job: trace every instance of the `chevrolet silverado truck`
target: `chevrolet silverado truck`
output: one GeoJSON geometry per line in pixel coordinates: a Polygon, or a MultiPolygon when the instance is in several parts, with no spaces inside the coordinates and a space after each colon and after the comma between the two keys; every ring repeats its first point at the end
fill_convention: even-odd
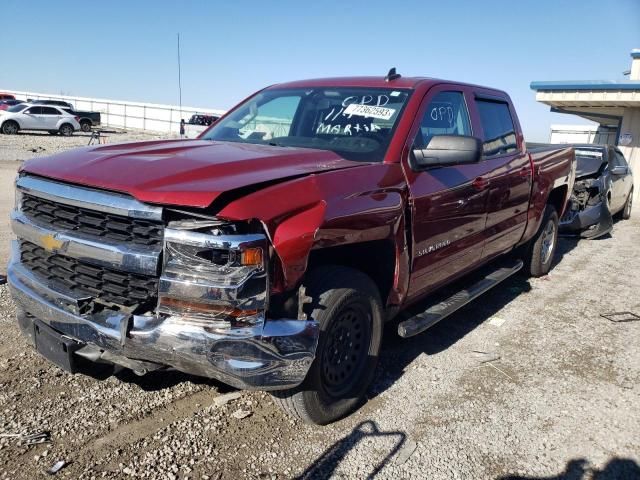
{"type": "Polygon", "coordinates": [[[70,372],[92,372],[99,367],[131,369],[138,374],[168,368],[215,379],[238,388],[268,390],[285,411],[308,422],[325,425],[356,409],[372,380],[381,345],[384,323],[401,316],[397,329],[402,338],[418,334],[522,268],[539,277],[550,270],[556,248],[558,225],[574,183],[575,160],[572,148],[527,149],[515,110],[507,93],[491,88],[427,78],[405,78],[391,70],[387,76],[309,80],[276,85],[259,91],[228,112],[197,139],[152,141],[86,147],[26,162],[18,173],[12,223],[15,236],[7,279],[18,310],[17,319],[25,338],[46,358],[70,372]],[[444,299],[430,301],[446,287],[455,291],[444,299]],[[418,314],[405,314],[420,301],[425,306],[418,314]]]}

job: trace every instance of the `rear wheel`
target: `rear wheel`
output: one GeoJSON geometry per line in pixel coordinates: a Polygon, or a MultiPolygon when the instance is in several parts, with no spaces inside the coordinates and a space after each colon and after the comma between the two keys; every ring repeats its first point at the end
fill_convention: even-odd
{"type": "Polygon", "coordinates": [[[59,127],[59,133],[64,136],[69,136],[73,134],[74,130],[73,126],[67,123],[64,124],[59,127]]]}
{"type": "Polygon", "coordinates": [[[311,272],[305,285],[313,301],[310,313],[312,318],[320,323],[320,336],[315,359],[302,385],[293,389],[273,392],[274,399],[285,412],[306,422],[324,425],[339,419],[351,412],[361,401],[373,377],[381,343],[383,324],[381,303],[377,287],[368,276],[354,269],[337,266],[319,267],[311,272]]]}
{"type": "Polygon", "coordinates": [[[10,120],[6,121],[2,124],[2,132],[5,134],[10,135],[17,134],[19,130],[19,126],[17,122],[10,120]]]}
{"type": "Polygon", "coordinates": [[[550,271],[556,249],[558,237],[558,214],[553,206],[547,205],[545,210],[540,228],[532,240],[528,249],[525,255],[524,264],[526,269],[531,276],[536,277],[544,276],[550,271]]]}
{"type": "Polygon", "coordinates": [[[631,217],[631,213],[633,200],[634,191],[633,188],[632,188],[626,201],[624,207],[622,211],[622,219],[628,219],[631,217]]]}
{"type": "Polygon", "coordinates": [[[85,120],[80,122],[82,132],[91,132],[92,125],[90,121],[85,120]]]}

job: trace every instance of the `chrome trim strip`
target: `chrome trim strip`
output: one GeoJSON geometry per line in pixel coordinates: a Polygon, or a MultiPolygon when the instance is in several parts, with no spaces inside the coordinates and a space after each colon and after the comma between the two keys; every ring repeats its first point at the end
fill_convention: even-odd
{"type": "Polygon", "coordinates": [[[26,240],[50,251],[66,255],[80,261],[128,272],[149,275],[157,275],[161,250],[161,246],[151,247],[128,244],[114,244],[90,240],[67,232],[50,230],[36,224],[23,214],[14,210],[11,214],[11,223],[13,231],[18,238],[26,240]]]}
{"type": "Polygon", "coordinates": [[[64,204],[129,217],[158,221],[162,220],[162,208],[143,203],[125,194],[110,192],[56,182],[26,175],[18,178],[16,182],[16,188],[28,194],[64,204]]]}
{"type": "Polygon", "coordinates": [[[162,298],[168,298],[192,301],[196,302],[230,306],[246,310],[264,309],[266,305],[266,291],[267,285],[264,275],[248,277],[238,284],[232,285],[216,285],[209,283],[204,279],[195,280],[185,277],[170,277],[165,274],[160,277],[159,284],[159,294],[158,309],[165,313],[172,313],[163,306],[162,298]]]}
{"type": "Polygon", "coordinates": [[[266,236],[262,234],[230,235],[214,235],[186,230],[180,230],[168,228],[164,230],[164,238],[165,242],[172,242],[206,248],[231,249],[239,249],[251,246],[252,244],[266,242],[266,236]]]}

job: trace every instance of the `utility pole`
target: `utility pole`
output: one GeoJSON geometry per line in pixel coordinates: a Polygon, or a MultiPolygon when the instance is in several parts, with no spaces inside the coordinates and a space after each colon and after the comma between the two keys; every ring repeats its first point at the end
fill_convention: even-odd
{"type": "MultiPolygon", "coordinates": [[[[180,120],[181,123],[183,118],[182,109],[182,102],[181,79],[181,69],[180,46],[180,35],[181,34],[177,33],[177,47],[178,69],[178,76],[179,98],[180,120]]],[[[182,137],[182,131],[181,134],[182,137]]]]}

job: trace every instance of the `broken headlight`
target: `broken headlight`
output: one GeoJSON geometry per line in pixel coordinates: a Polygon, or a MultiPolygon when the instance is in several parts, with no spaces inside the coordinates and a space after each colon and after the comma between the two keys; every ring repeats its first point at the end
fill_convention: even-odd
{"type": "Polygon", "coordinates": [[[255,325],[263,320],[267,291],[266,261],[267,243],[266,235],[259,233],[239,233],[228,225],[208,225],[209,221],[189,221],[189,223],[179,222],[170,223],[164,234],[164,258],[162,274],[160,279],[158,312],[193,320],[208,326],[213,325],[218,328],[255,325]]]}

